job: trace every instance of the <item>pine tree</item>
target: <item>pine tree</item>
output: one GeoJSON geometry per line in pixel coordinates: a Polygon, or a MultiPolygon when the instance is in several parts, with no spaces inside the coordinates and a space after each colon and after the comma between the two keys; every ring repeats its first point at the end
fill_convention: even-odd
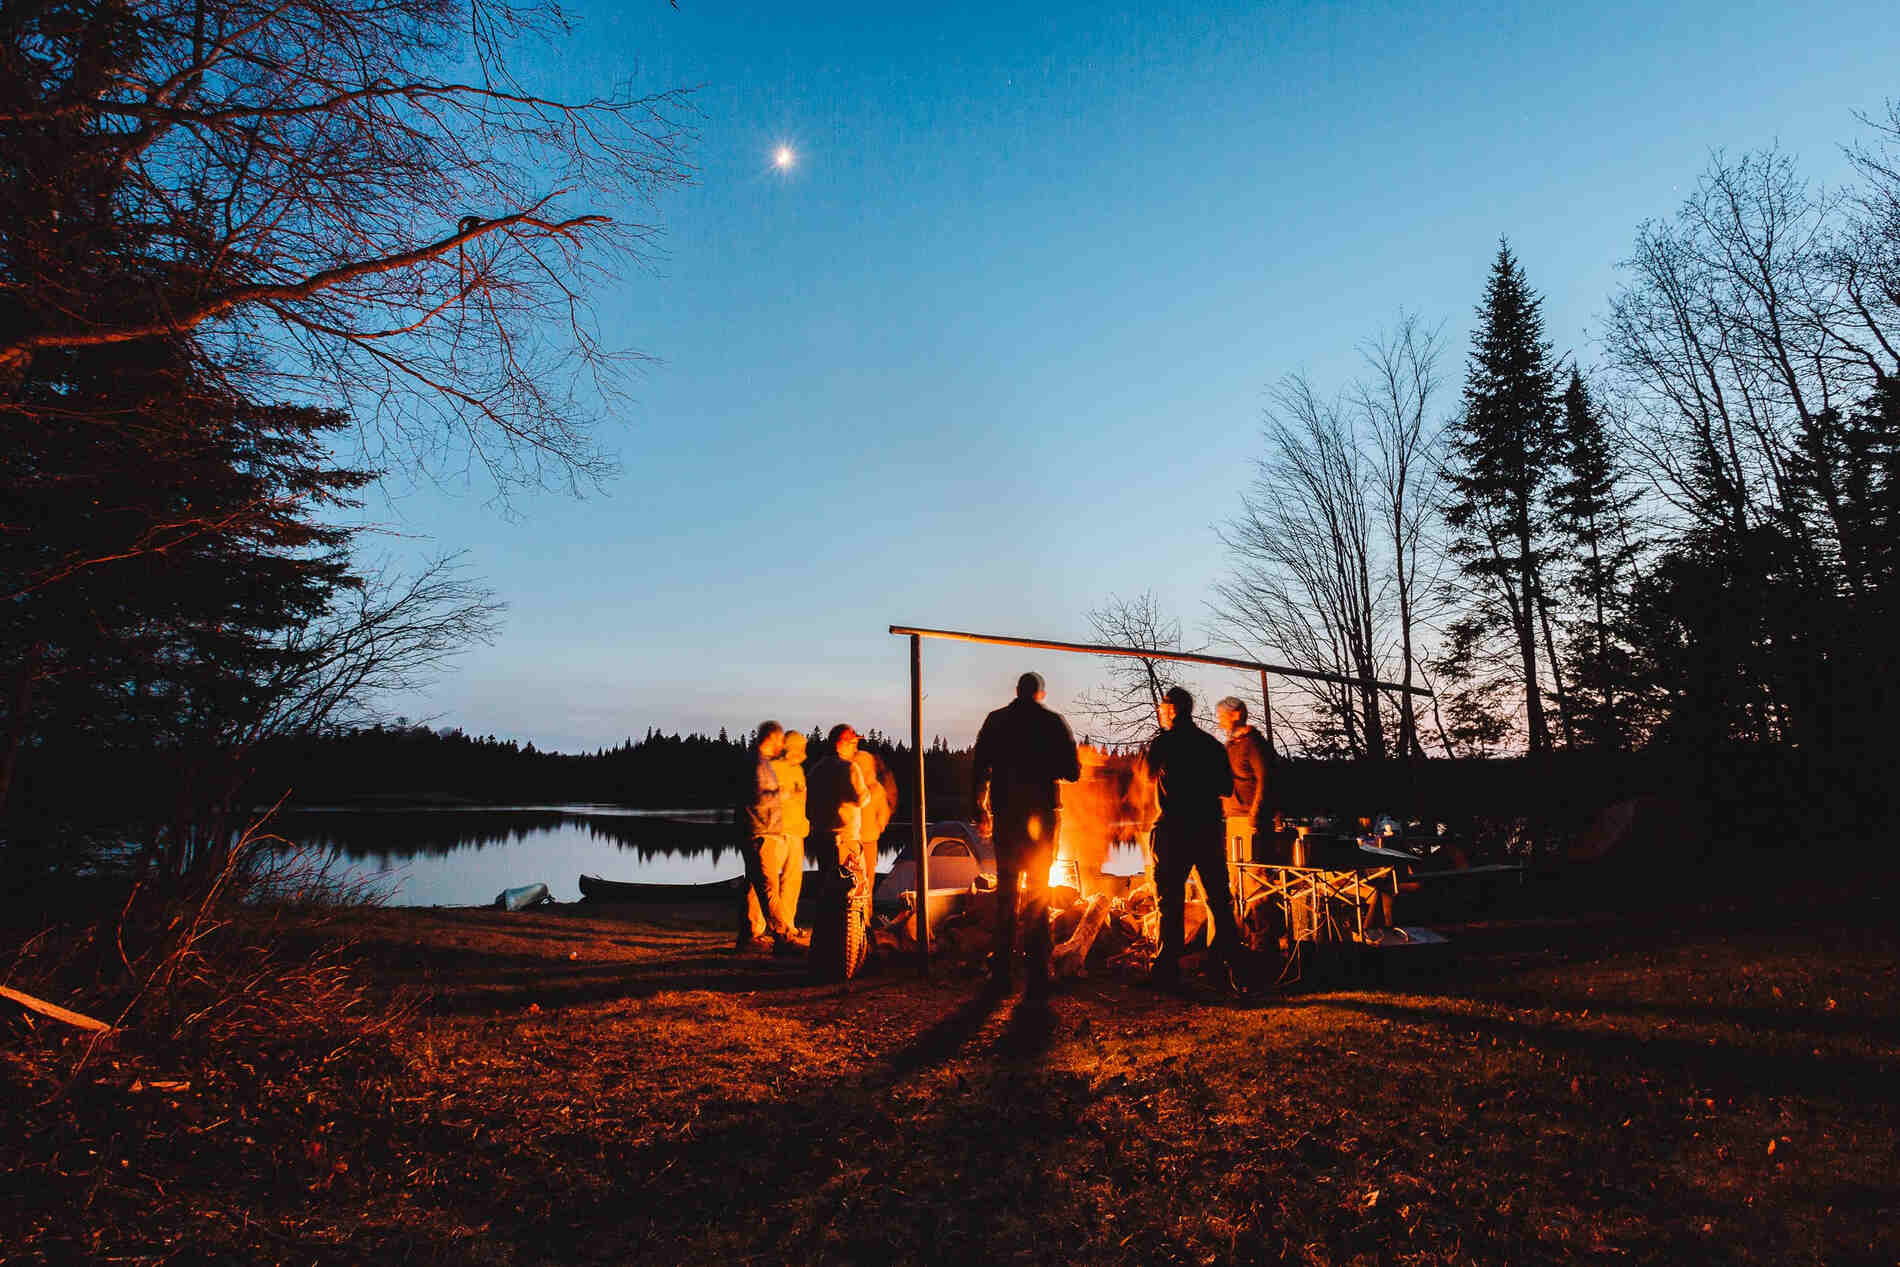
{"type": "Polygon", "coordinates": [[[1601,417],[1580,374],[1573,366],[1552,451],[1563,477],[1546,491],[1551,528],[1568,548],[1562,586],[1578,616],[1566,627],[1570,637],[1566,650],[1573,729],[1591,746],[1622,748],[1631,744],[1639,690],[1627,642],[1625,600],[1630,588],[1637,545],[1630,537],[1629,522],[1636,495],[1622,488],[1601,417]]]}
{"type": "Polygon", "coordinates": [[[0,653],[18,675],[4,710],[5,746],[0,752],[0,807],[9,810],[9,832],[59,835],[52,824],[73,800],[60,785],[77,772],[99,786],[82,796],[92,822],[105,830],[121,810],[165,829],[173,871],[217,859],[224,809],[239,773],[229,758],[306,653],[283,636],[322,617],[341,588],[357,585],[346,553],[353,531],[322,521],[325,508],[347,507],[369,475],[335,466],[329,437],[347,423],[341,413],[248,400],[207,369],[182,341],[156,339],[41,360],[0,418],[0,496],[25,532],[0,534],[0,593],[7,598],[0,653]],[[15,767],[30,756],[41,790],[29,806],[10,794],[15,767]]]}
{"type": "Polygon", "coordinates": [[[1542,753],[1552,746],[1543,696],[1538,645],[1539,624],[1549,612],[1542,576],[1544,521],[1541,493],[1546,481],[1557,412],[1556,370],[1543,331],[1539,297],[1532,292],[1507,242],[1501,242],[1479,314],[1480,324],[1469,359],[1462,416],[1452,425],[1447,519],[1454,532],[1452,553],[1468,586],[1464,596],[1474,601],[1462,656],[1448,657],[1447,668],[1465,679],[1485,671],[1477,650],[1488,641],[1509,637],[1511,669],[1522,688],[1529,750],[1542,753]]]}

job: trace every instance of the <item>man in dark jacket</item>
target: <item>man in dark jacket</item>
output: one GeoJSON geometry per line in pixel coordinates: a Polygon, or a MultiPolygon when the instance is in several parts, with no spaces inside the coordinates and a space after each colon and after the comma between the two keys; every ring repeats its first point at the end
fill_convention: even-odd
{"type": "Polygon", "coordinates": [[[1232,794],[1233,782],[1227,752],[1221,743],[1192,723],[1192,694],[1178,686],[1170,689],[1157,709],[1162,728],[1147,748],[1146,763],[1156,786],[1160,815],[1154,832],[1155,878],[1160,916],[1160,950],[1153,967],[1153,981],[1166,988],[1178,985],[1180,959],[1183,948],[1186,880],[1190,871],[1198,871],[1215,931],[1213,953],[1229,972],[1238,959],[1239,936],[1231,898],[1225,854],[1222,798],[1232,794]]]}
{"type": "Polygon", "coordinates": [[[1065,719],[1043,705],[1044,687],[1040,675],[1030,672],[1019,677],[1016,700],[986,716],[973,749],[973,798],[980,822],[990,816],[999,869],[996,936],[990,971],[993,987],[1008,988],[1017,930],[1019,883],[1029,965],[1028,990],[1035,995],[1048,991],[1051,947],[1046,906],[1048,873],[1054,858],[1059,822],[1058,781],[1075,781],[1081,776],[1075,742],[1065,719]]]}
{"type": "Polygon", "coordinates": [[[1259,730],[1248,723],[1247,704],[1232,695],[1216,704],[1216,721],[1228,737],[1226,745],[1233,787],[1230,795],[1223,799],[1229,862],[1280,861],[1265,854],[1274,846],[1271,815],[1266,802],[1268,747],[1259,730]]]}

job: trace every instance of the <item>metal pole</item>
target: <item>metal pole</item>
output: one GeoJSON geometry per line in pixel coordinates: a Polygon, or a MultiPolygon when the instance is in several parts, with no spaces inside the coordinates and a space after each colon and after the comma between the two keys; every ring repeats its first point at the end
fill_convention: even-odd
{"type": "Polygon", "coordinates": [[[1271,714],[1269,678],[1268,669],[1262,668],[1260,672],[1260,681],[1262,693],[1262,718],[1263,734],[1270,756],[1273,751],[1273,726],[1271,714]]]}
{"type": "Polygon", "coordinates": [[[921,694],[921,637],[913,633],[910,637],[910,693],[912,745],[916,763],[916,793],[912,809],[913,840],[916,862],[917,905],[914,913],[918,946],[920,975],[928,977],[930,969],[930,931],[928,921],[929,872],[927,850],[927,813],[921,694]]]}
{"type": "Polygon", "coordinates": [[[1327,672],[1267,664],[1257,661],[1162,649],[1110,646],[907,626],[891,625],[888,631],[894,635],[923,636],[954,641],[1081,653],[1108,656],[1120,656],[1194,663],[1246,670],[1262,670],[1281,675],[1357,686],[1368,682],[1383,689],[1429,696],[1430,690],[1327,672]]]}

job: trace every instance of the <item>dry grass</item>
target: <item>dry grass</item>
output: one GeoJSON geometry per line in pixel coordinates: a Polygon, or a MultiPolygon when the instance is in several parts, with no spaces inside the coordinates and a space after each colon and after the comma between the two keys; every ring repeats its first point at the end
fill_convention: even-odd
{"type": "Polygon", "coordinates": [[[734,957],[724,920],[550,912],[357,910],[323,932],[348,935],[380,992],[426,987],[430,1008],[395,1028],[393,1058],[259,1069],[229,1049],[188,1070],[141,1068],[129,1051],[104,1055],[68,1094],[49,1101],[73,1040],[16,1025],[5,1057],[0,1160],[16,1177],[0,1206],[10,1256],[64,1262],[77,1252],[132,1261],[475,1262],[953,1261],[1406,1263],[1577,1262],[1893,1263],[1900,1255],[1900,1116],[1891,1087],[1900,1064],[1895,942],[1876,904],[1852,913],[1795,912],[1795,929],[1723,914],[1668,933],[1618,921],[1476,928],[1434,976],[1231,1006],[1157,996],[1117,977],[1076,983],[1047,1007],[985,1004],[964,978],[922,983],[892,972],[845,988],[806,986],[796,964],[734,957]]]}

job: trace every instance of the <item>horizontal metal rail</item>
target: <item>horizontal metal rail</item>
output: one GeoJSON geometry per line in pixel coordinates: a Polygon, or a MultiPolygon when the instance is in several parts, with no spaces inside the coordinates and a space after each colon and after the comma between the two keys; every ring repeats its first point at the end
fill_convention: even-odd
{"type": "MultiPolygon", "coordinates": [[[[1351,676],[1263,663],[1250,660],[1178,651],[1065,642],[1061,641],[894,625],[889,627],[890,634],[983,644],[1021,647],[1098,655],[1179,661],[1364,687],[1368,680],[1351,676]]],[[[1426,688],[1372,680],[1370,684],[1380,689],[1426,696],[1432,693],[1426,688]]]]}

